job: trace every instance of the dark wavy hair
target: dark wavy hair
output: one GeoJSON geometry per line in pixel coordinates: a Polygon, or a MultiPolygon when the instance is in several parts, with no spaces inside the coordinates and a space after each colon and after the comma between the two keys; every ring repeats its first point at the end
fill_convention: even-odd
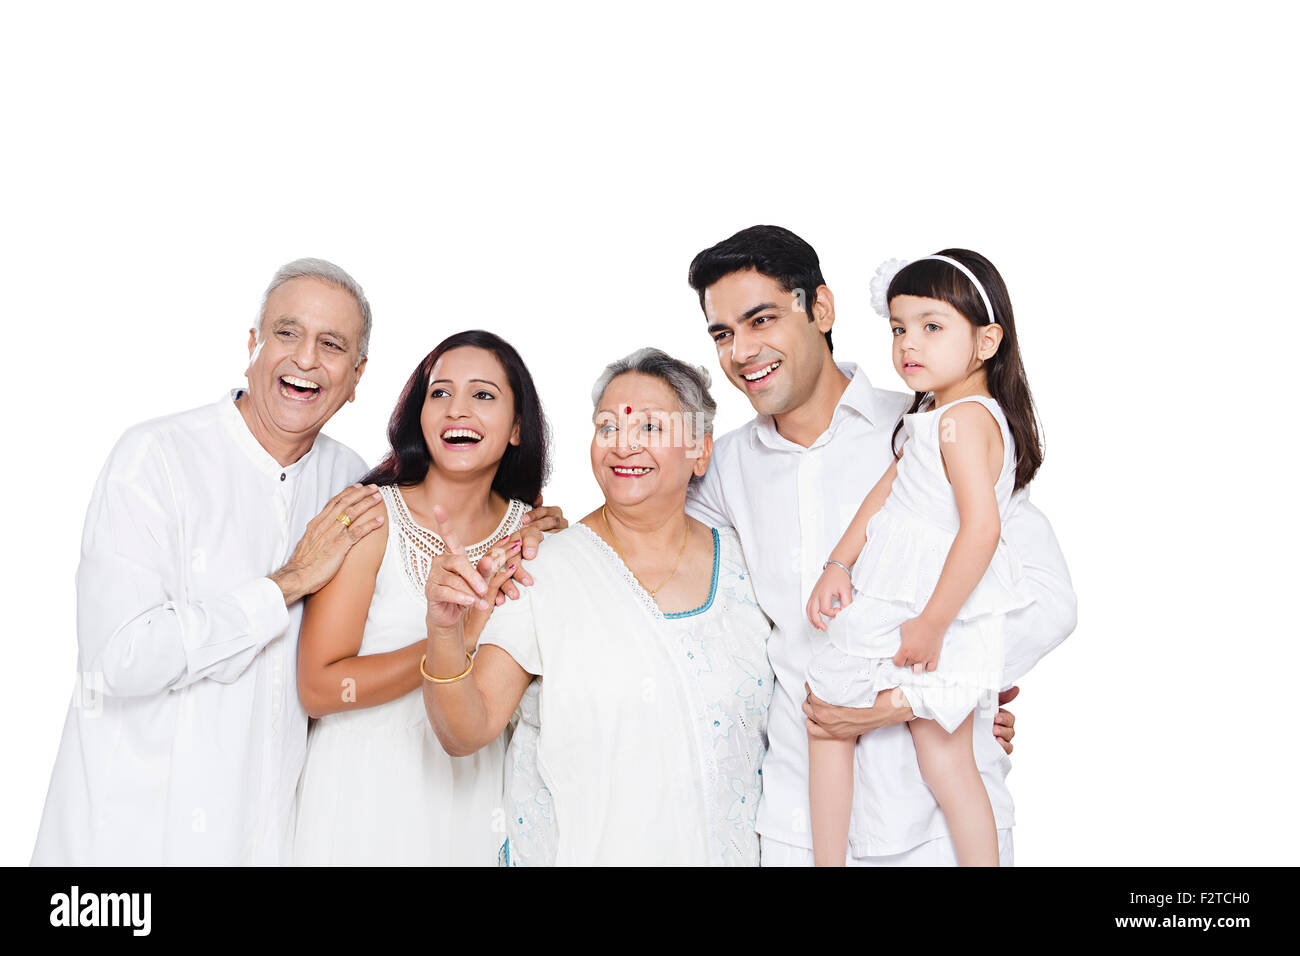
{"type": "Polygon", "coordinates": [[[365,484],[412,486],[424,479],[432,462],[420,423],[421,413],[427,399],[432,371],[440,357],[451,350],[462,347],[477,347],[491,352],[504,367],[513,396],[515,418],[519,425],[520,444],[507,446],[493,479],[492,490],[507,499],[516,498],[530,505],[535,502],[550,473],[550,433],[531,374],[515,349],[498,335],[482,330],[468,330],[451,335],[436,346],[418,365],[404,387],[388,425],[389,452],[379,464],[360,481],[365,484]]]}
{"type": "MultiPolygon", "coordinates": [[[[967,249],[949,248],[936,253],[960,262],[975,275],[986,292],[995,315],[989,316],[979,292],[965,275],[948,263],[932,259],[916,261],[903,268],[892,280],[887,291],[887,301],[899,295],[910,295],[945,301],[978,328],[996,322],[1003,330],[1002,340],[995,354],[984,362],[988,392],[1002,407],[1015,443],[1016,463],[1015,489],[1019,490],[1029,484],[1043,462],[1043,449],[1034,405],[1021,358],[1009,294],[1003,279],[990,261],[980,254],[967,249]]],[[[909,412],[918,412],[930,394],[917,392],[909,412]]],[[[897,440],[902,427],[901,419],[893,433],[895,457],[900,457],[897,440]]]]}
{"type": "MultiPolygon", "coordinates": [[[[752,269],[777,281],[784,291],[802,295],[810,322],[815,321],[813,307],[819,287],[826,284],[820,268],[819,258],[811,245],[790,230],[775,225],[755,225],[742,230],[697,254],[688,268],[688,282],[697,293],[703,310],[706,290],[722,278],[736,272],[752,269]]],[[[833,351],[831,330],[823,334],[829,351],[833,351]]]]}

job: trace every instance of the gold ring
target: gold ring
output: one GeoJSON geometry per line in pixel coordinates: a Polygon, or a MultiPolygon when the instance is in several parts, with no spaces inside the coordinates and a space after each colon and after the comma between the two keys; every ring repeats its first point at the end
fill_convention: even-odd
{"type": "Polygon", "coordinates": [[[346,527],[350,526],[352,519],[346,514],[340,514],[337,519],[341,523],[346,527]]]}

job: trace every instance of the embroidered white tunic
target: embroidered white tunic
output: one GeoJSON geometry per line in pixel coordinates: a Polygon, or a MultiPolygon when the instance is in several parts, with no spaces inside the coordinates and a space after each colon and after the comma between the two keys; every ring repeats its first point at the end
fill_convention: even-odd
{"type": "Polygon", "coordinates": [[[714,531],[713,578],[707,603],[691,611],[664,615],[609,546],[582,524],[549,537],[530,569],[536,581],[520,600],[497,608],[479,643],[501,646],[527,671],[538,676],[524,696],[506,760],[507,862],[516,865],[758,865],[756,822],[772,678],[765,647],[771,625],[757,605],[734,531],[714,531]]]}
{"type": "Polygon", "coordinates": [[[302,459],[283,468],[256,442],[234,403],[235,391],[218,403],[134,426],[117,442],[98,480],[88,510],[77,577],[79,677],[55,765],[33,859],[35,865],[279,864],[287,861],[295,785],[303,762],[308,720],[296,693],[296,653],[301,604],[286,609],[280,589],[266,576],[285,563],[309,522],[333,495],[365,473],[364,463],[357,454],[322,434],[302,459]]]}
{"type": "MultiPolygon", "coordinates": [[[[758,829],[762,836],[809,848],[807,737],[802,710],[805,674],[815,646],[825,638],[805,618],[804,607],[826,561],[866,495],[891,462],[890,435],[911,401],[908,395],[876,389],[855,365],[839,365],[850,380],[826,431],[806,449],[780,436],[771,417],[762,415],[717,440],[708,473],[689,490],[687,512],[708,524],[735,527],[744,548],[760,605],[775,625],[768,648],[778,685],[773,702],[758,829]]],[[[856,793],[849,840],[855,856],[895,854],[948,834],[944,818],[920,774],[907,726],[893,725],[862,736],[857,749],[857,779],[867,779],[874,790],[856,793]]],[[[1047,519],[1020,492],[1002,533],[1019,558],[1032,605],[1007,615],[1002,685],[1013,683],[1070,633],[1075,623],[1075,601],[1066,565],[1047,519]]],[[[1011,763],[991,734],[991,717],[976,717],[974,751],[1000,830],[1014,824],[1013,804],[1004,779],[1011,763]]]]}

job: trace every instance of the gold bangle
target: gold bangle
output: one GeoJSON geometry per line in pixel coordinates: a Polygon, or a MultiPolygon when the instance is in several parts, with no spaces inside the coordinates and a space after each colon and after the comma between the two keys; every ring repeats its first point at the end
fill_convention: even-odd
{"type": "Polygon", "coordinates": [[[427,655],[422,655],[420,666],[420,671],[425,680],[438,684],[446,684],[458,681],[469,675],[472,670],[474,663],[474,658],[466,651],[467,667],[463,672],[453,677],[447,678],[439,678],[429,675],[425,669],[427,655]]]}

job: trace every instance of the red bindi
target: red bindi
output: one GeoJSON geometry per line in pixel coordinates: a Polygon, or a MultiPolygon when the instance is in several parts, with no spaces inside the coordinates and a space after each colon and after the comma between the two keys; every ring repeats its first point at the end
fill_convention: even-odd
{"type": "Polygon", "coordinates": [[[625,414],[630,414],[632,410],[631,406],[625,406],[625,414]]]}

